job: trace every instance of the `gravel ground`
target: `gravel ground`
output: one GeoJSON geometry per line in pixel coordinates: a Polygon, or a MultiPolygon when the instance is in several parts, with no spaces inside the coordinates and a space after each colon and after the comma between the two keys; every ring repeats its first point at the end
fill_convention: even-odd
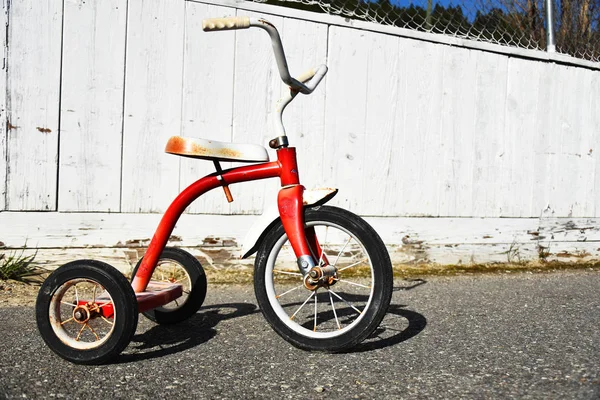
{"type": "Polygon", "coordinates": [[[19,289],[3,287],[0,293],[0,398],[93,398],[97,399],[204,398],[288,398],[292,399],[403,398],[417,399],[444,398],[600,399],[600,271],[577,271],[573,272],[502,274],[427,278],[395,281],[395,292],[389,312],[377,333],[351,352],[340,354],[307,353],[290,346],[272,331],[257,309],[251,286],[210,286],[206,304],[193,318],[176,326],[158,326],[142,317],[134,340],[114,364],[103,366],[77,366],[58,358],[44,345],[35,325],[33,305],[31,293],[16,302],[8,301],[19,289]]]}

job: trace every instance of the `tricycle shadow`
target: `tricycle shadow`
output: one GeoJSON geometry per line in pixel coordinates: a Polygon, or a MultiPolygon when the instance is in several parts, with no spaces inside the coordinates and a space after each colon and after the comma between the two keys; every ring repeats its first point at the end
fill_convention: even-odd
{"type": "MultiPolygon", "coordinates": [[[[117,359],[115,363],[125,363],[162,357],[187,350],[202,344],[213,338],[216,334],[215,327],[222,321],[254,314],[260,312],[256,305],[247,303],[228,303],[203,307],[195,316],[184,322],[172,325],[156,325],[145,332],[134,336],[128,349],[117,359]]],[[[408,340],[422,332],[427,325],[426,317],[415,311],[406,309],[407,305],[397,304],[391,304],[384,319],[374,333],[362,343],[345,352],[356,353],[376,350],[396,345],[408,340]]],[[[409,290],[426,282],[421,281],[402,287],[397,287],[393,290],[409,290]]],[[[348,296],[349,300],[354,301],[361,300],[357,297],[348,296]]],[[[320,318],[329,318],[324,314],[320,314],[320,318]]]]}
{"type": "Polygon", "coordinates": [[[208,341],[216,335],[215,326],[223,321],[252,314],[258,312],[256,305],[245,303],[229,303],[227,304],[220,304],[204,307],[193,317],[181,323],[170,325],[156,325],[143,333],[134,335],[128,349],[114,362],[118,364],[157,358],[184,351],[190,349],[208,341]],[[232,312],[227,312],[232,309],[232,312]]]}

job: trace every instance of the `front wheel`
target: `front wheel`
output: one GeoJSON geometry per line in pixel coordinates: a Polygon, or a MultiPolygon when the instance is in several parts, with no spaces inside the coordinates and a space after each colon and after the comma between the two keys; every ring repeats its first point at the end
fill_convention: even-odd
{"type": "Polygon", "coordinates": [[[393,283],[391,262],[384,244],[372,227],[359,217],[345,210],[328,206],[305,209],[305,228],[308,236],[315,235],[317,239],[311,244],[313,255],[319,266],[331,266],[335,268],[335,275],[315,286],[308,288],[296,265],[296,258],[280,221],[268,232],[258,251],[255,264],[255,293],[263,315],[278,334],[295,346],[307,350],[335,352],[346,350],[363,341],[378,327],[388,308],[391,298],[393,283]],[[314,248],[316,242],[321,250],[314,248]]]}

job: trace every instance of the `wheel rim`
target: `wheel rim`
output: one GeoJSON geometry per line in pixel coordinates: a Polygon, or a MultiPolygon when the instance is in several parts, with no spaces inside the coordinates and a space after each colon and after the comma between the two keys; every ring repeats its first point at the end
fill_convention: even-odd
{"type": "MultiPolygon", "coordinates": [[[[307,289],[304,285],[302,276],[298,271],[293,251],[285,234],[278,240],[269,255],[265,272],[265,286],[269,302],[273,310],[284,324],[295,332],[308,337],[321,339],[339,336],[354,328],[363,318],[373,298],[374,290],[374,271],[370,257],[356,236],[340,225],[324,221],[306,222],[306,226],[315,228],[317,237],[329,263],[337,268],[337,276],[334,285],[321,287],[313,291],[307,289]]],[[[320,265],[324,264],[323,258],[313,256],[320,265]]]]}
{"type": "Polygon", "coordinates": [[[175,260],[167,259],[160,259],[158,262],[151,279],[152,281],[156,281],[170,283],[176,283],[182,286],[182,296],[156,309],[162,312],[172,312],[182,307],[186,302],[192,290],[192,281],[191,277],[183,265],[175,260]]]}
{"type": "Polygon", "coordinates": [[[57,289],[51,299],[49,307],[49,318],[52,329],[60,341],[70,347],[81,350],[90,350],[98,347],[105,343],[113,333],[117,316],[117,311],[112,298],[100,283],[90,279],[79,278],[67,281],[57,289]],[[111,304],[113,308],[112,318],[105,318],[102,314],[101,309],[111,304]],[[86,300],[86,304],[82,304],[82,300],[86,300]]]}

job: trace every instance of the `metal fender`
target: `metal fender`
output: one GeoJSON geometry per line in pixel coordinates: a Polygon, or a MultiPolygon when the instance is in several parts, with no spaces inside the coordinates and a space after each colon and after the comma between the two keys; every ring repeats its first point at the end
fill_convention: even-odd
{"type": "MultiPolygon", "coordinates": [[[[263,236],[265,235],[268,230],[279,218],[279,211],[276,203],[262,214],[249,230],[244,239],[242,250],[242,259],[246,258],[256,252],[263,236]]],[[[325,204],[337,194],[338,189],[330,188],[317,188],[319,189],[305,190],[303,193],[303,203],[304,207],[315,206],[325,204]]]]}

